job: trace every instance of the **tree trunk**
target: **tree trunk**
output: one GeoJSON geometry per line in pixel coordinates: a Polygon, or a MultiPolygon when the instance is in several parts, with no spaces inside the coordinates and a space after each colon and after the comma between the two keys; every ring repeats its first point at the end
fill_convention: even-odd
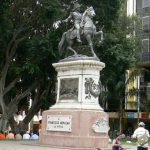
{"type": "Polygon", "coordinates": [[[3,115],[2,115],[0,119],[0,131],[4,131],[8,130],[8,118],[3,115]]]}
{"type": "Polygon", "coordinates": [[[24,132],[28,130],[28,125],[31,120],[34,116],[40,109],[41,105],[41,102],[37,103],[33,106],[31,107],[27,115],[24,119],[23,121],[18,124],[16,122],[12,116],[9,120],[10,126],[13,132],[16,133],[20,133],[24,132]]]}
{"type": "Polygon", "coordinates": [[[4,131],[7,130],[8,118],[7,109],[3,100],[2,86],[1,82],[2,83],[1,81],[0,84],[0,100],[1,114],[2,114],[0,120],[0,131],[4,131]]]}
{"type": "Polygon", "coordinates": [[[14,117],[11,117],[9,120],[10,125],[11,127],[11,131],[12,129],[13,133],[19,133],[19,131],[17,127],[17,123],[14,119],[14,117]]]}
{"type": "Polygon", "coordinates": [[[22,122],[18,124],[17,123],[14,119],[14,117],[11,117],[9,120],[10,125],[13,132],[16,133],[25,133],[23,132],[27,131],[28,127],[28,124],[25,124],[22,122]]]}

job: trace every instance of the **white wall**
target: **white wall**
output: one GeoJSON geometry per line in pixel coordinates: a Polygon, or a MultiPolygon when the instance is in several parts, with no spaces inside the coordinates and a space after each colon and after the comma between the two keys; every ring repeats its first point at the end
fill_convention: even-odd
{"type": "Polygon", "coordinates": [[[135,15],[136,13],[136,0],[127,0],[127,16],[135,15]]]}

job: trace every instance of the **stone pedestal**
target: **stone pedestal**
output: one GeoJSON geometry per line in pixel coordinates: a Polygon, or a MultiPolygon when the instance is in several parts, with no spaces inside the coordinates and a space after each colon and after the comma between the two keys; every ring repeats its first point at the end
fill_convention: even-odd
{"type": "Polygon", "coordinates": [[[98,101],[98,97],[100,92],[100,86],[99,82],[100,76],[100,71],[104,68],[105,64],[97,60],[89,60],[91,59],[84,60],[80,60],[70,61],[66,61],[53,64],[53,65],[58,73],[57,78],[58,79],[57,96],[56,104],[47,111],[43,112],[42,129],[40,135],[40,144],[48,144],[52,146],[66,147],[70,147],[78,149],[83,148],[83,149],[92,148],[107,148],[108,144],[108,132],[109,128],[108,123],[108,116],[99,105],[98,101]]]}

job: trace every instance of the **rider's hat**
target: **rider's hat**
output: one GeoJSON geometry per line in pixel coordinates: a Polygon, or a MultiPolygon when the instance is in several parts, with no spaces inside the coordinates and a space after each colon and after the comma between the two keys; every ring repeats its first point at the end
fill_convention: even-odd
{"type": "Polygon", "coordinates": [[[73,10],[77,10],[76,9],[81,7],[81,6],[78,2],[74,2],[74,5],[73,10]]]}

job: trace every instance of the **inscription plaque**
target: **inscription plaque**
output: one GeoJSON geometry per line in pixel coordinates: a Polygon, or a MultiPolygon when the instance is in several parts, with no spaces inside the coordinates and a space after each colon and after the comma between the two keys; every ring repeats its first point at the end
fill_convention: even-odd
{"type": "Polygon", "coordinates": [[[47,125],[46,130],[53,131],[58,131],[71,132],[72,117],[73,116],[59,115],[47,115],[47,125]]]}

